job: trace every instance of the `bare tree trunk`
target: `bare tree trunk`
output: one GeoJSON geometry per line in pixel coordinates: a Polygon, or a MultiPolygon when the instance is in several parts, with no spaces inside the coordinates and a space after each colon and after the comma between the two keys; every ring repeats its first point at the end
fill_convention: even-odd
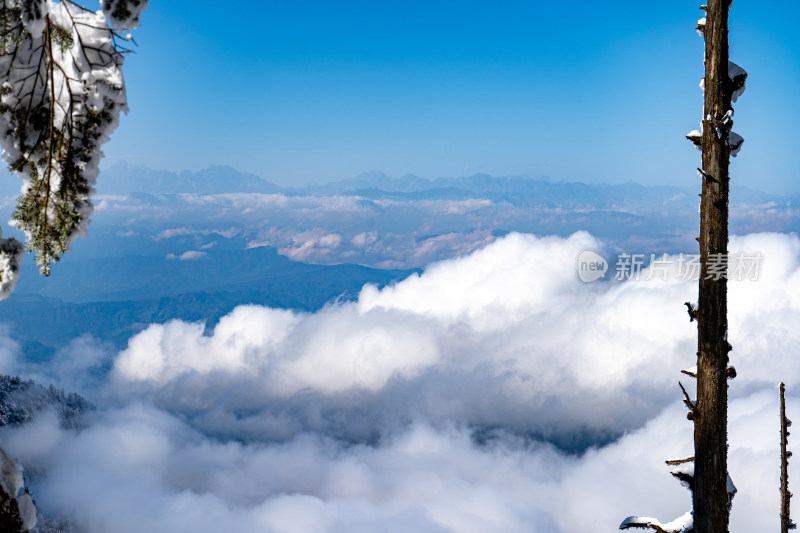
{"type": "Polygon", "coordinates": [[[780,385],[780,406],[781,428],[781,476],[780,481],[781,509],[780,513],[781,525],[781,533],[788,533],[790,529],[794,529],[796,525],[791,521],[790,510],[790,499],[792,496],[788,489],[788,458],[792,455],[787,450],[789,432],[787,428],[791,425],[791,421],[786,417],[785,398],[785,386],[783,382],[780,385]]]}
{"type": "Polygon", "coordinates": [[[697,379],[697,399],[693,401],[683,386],[684,402],[689,410],[688,417],[695,425],[694,437],[695,457],[679,461],[668,461],[668,465],[694,462],[692,469],[677,468],[671,474],[687,485],[692,493],[693,511],[666,525],[653,518],[632,516],[622,522],[619,529],[642,528],[668,533],[728,533],[731,500],[737,491],[727,473],[727,379],[735,377],[735,370],[728,365],[731,347],[727,339],[728,219],[729,191],[729,163],[731,155],[735,156],[744,140],[731,131],[733,123],[732,101],[743,93],[747,74],[741,67],[729,62],[728,33],[728,16],[731,0],[709,0],[709,4],[700,7],[706,11],[706,17],[698,22],[697,29],[705,39],[703,132],[691,131],[686,137],[702,151],[702,169],[698,169],[703,181],[701,194],[699,247],[702,266],[697,307],[686,301],[690,321],[698,321],[697,371],[682,371],[697,379]]]}
{"type": "Polygon", "coordinates": [[[727,533],[729,520],[729,498],[727,488],[727,374],[729,345],[727,341],[727,280],[725,275],[719,276],[710,265],[723,261],[727,262],[729,185],[730,127],[725,122],[731,107],[732,85],[728,76],[728,20],[729,0],[710,0],[707,7],[707,19],[704,30],[705,42],[705,94],[702,139],[703,184],[701,197],[700,250],[702,266],[697,314],[698,332],[697,398],[694,419],[695,464],[693,502],[695,533],[727,533]]]}

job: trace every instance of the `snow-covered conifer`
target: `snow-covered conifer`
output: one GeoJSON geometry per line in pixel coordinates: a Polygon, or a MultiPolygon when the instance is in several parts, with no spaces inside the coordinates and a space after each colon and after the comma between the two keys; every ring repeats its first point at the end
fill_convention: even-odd
{"type": "MultiPolygon", "coordinates": [[[[92,208],[91,199],[102,153],[100,149],[117,126],[120,111],[127,110],[125,88],[121,69],[125,51],[115,30],[135,27],[147,2],[143,0],[106,0],[103,11],[91,11],[69,0],[4,0],[0,10],[0,147],[11,170],[25,181],[11,223],[26,233],[28,250],[34,251],[42,273],[48,275],[52,263],[58,260],[77,236],[85,234],[92,208]]],[[[3,238],[0,247],[0,297],[6,296],[14,287],[22,248],[3,238]]]]}

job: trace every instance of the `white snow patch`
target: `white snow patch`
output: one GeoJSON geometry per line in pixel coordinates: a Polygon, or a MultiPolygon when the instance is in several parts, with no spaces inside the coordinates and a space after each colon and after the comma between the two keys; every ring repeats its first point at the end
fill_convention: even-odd
{"type": "Polygon", "coordinates": [[[729,139],[731,154],[732,157],[736,157],[741,149],[744,141],[743,137],[734,132],[730,132],[730,139],[729,139]]]}

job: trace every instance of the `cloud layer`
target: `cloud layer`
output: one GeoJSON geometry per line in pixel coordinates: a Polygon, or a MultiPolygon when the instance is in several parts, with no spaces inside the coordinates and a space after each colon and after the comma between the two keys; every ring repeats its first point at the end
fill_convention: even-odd
{"type": "MultiPolygon", "coordinates": [[[[292,259],[321,264],[355,263],[383,268],[420,268],[436,261],[472,252],[510,231],[566,236],[582,228],[627,251],[679,252],[696,249],[698,199],[693,188],[646,188],[633,184],[614,186],[547,182],[522,179],[508,180],[500,190],[487,190],[486,186],[501,184],[504,180],[489,179],[465,189],[455,181],[438,188],[408,193],[388,193],[365,185],[354,190],[288,194],[135,194],[128,196],[103,196],[98,199],[94,226],[115,228],[113,241],[99,245],[97,233],[84,247],[95,246],[136,253],[143,247],[173,245],[169,251],[178,257],[183,251],[202,250],[199,246],[240,240],[252,247],[269,245],[292,259]],[[154,239],[148,244],[142,238],[154,239]]],[[[739,189],[733,189],[731,231],[742,234],[769,231],[793,232],[800,228],[800,212],[794,199],[739,189]]]]}
{"type": "MultiPolygon", "coordinates": [[[[693,366],[697,331],[689,321],[683,302],[696,300],[696,283],[671,276],[666,280],[582,283],[576,275],[576,259],[583,249],[603,250],[602,244],[586,233],[578,233],[567,239],[513,234],[473,254],[433,265],[424,272],[388,288],[364,287],[357,301],[333,305],[311,315],[251,306],[239,307],[207,333],[204,325],[176,321],[152,326],[132,339],[116,360],[109,392],[122,398],[147,396],[156,406],[188,413],[203,430],[276,441],[310,429],[345,438],[370,439],[377,427],[412,421],[418,417],[537,435],[566,445],[605,440],[651,419],[675,394],[679,369],[693,366]]],[[[788,325],[798,318],[798,239],[766,234],[733,240],[732,250],[759,251],[765,256],[760,281],[731,282],[731,340],[741,377],[733,391],[750,391],[798,369],[782,368],[785,353],[800,342],[800,335],[788,325]]]]}
{"type": "MultiPolygon", "coordinates": [[[[3,443],[30,471],[40,507],[48,513],[69,515],[89,532],[168,531],[431,531],[484,532],[613,530],[626,515],[641,514],[669,521],[689,510],[688,493],[669,476],[664,458],[691,454],[691,425],[679,403],[678,370],[694,365],[696,335],[682,302],[696,300],[696,283],[677,279],[582,283],[577,276],[577,257],[587,248],[611,256],[599,241],[584,232],[565,238],[512,234],[470,255],[432,265],[422,273],[385,289],[365,286],[356,302],[334,303],[313,315],[242,305],[213,327],[177,321],[152,325],[132,339],[100,386],[87,377],[105,357],[104,348],[83,338],[67,350],[91,354],[69,366],[65,351],[50,376],[94,389],[94,399],[106,406],[83,432],[64,431],[49,417],[4,435],[3,443]]],[[[730,282],[730,339],[739,376],[731,383],[730,470],[739,489],[733,512],[733,530],[772,531],[777,523],[777,382],[783,380],[795,394],[800,372],[793,359],[800,346],[800,331],[792,327],[800,317],[800,238],[785,235],[759,234],[731,240],[732,251],[759,252],[765,257],[759,281],[730,282]]],[[[10,342],[3,344],[2,359],[8,363],[17,348],[10,342]]],[[[789,413],[800,410],[800,402],[792,395],[789,413]]]]}
{"type": "MultiPolygon", "coordinates": [[[[676,402],[644,427],[601,449],[591,449],[582,456],[566,455],[546,445],[504,435],[478,446],[467,429],[452,426],[435,428],[420,422],[376,445],[348,444],[317,434],[304,434],[282,444],[223,442],[200,433],[175,416],[141,403],[102,413],[89,428],[79,433],[63,431],[54,419],[43,417],[29,426],[4,434],[4,446],[28,467],[41,512],[68,516],[89,533],[260,531],[291,533],[301,531],[352,532],[563,532],[613,529],[629,514],[655,515],[667,522],[690,509],[689,493],[667,474],[664,458],[691,454],[691,424],[686,421],[683,408],[676,402]]],[[[774,389],[733,401],[731,406],[730,469],[739,490],[732,514],[732,530],[758,532],[774,531],[777,521],[777,401],[774,389]]],[[[800,411],[800,399],[789,400],[789,412],[800,411]]],[[[794,465],[789,476],[797,479],[794,465]]]]}

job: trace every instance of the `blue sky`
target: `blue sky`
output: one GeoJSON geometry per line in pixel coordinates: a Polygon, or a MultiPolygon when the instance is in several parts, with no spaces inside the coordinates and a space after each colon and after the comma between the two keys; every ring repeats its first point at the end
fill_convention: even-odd
{"type": "MultiPolygon", "coordinates": [[[[682,0],[654,5],[638,2],[571,2],[569,12],[556,2],[522,1],[256,1],[228,4],[198,0],[155,0],[144,14],[142,27],[135,34],[140,48],[125,64],[131,110],[105,150],[108,165],[121,160],[157,168],[194,170],[223,163],[285,185],[350,177],[364,171],[379,170],[395,176],[410,173],[430,178],[473,174],[544,176],[562,180],[694,185],[700,156],[682,136],[700,125],[703,42],[693,28],[700,15],[699,2],[682,0]]],[[[800,117],[800,45],[795,26],[800,9],[792,0],[777,0],[767,9],[753,1],[735,0],[731,12],[731,58],[749,71],[748,90],[736,106],[736,129],[747,141],[732,170],[737,183],[772,192],[796,193],[799,170],[795,125],[800,117]]]]}

